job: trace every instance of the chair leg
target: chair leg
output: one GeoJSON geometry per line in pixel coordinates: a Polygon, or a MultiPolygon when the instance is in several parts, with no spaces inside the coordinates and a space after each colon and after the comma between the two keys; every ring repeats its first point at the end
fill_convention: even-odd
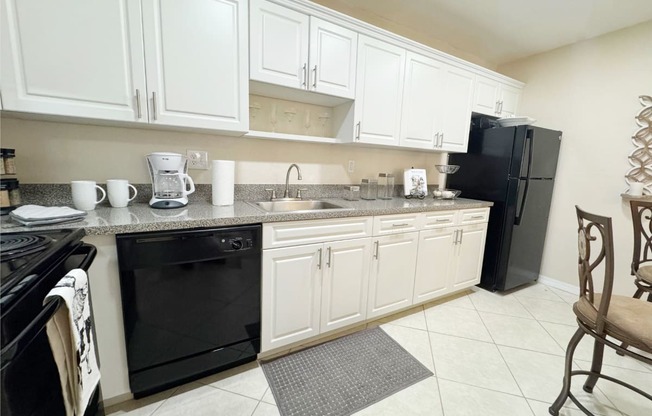
{"type": "Polygon", "coordinates": [[[652,302],[652,292],[649,292],[648,295],[647,300],[648,302],[652,302]]]}
{"type": "Polygon", "coordinates": [[[601,372],[602,365],[605,345],[597,338],[594,343],[593,359],[592,361],[591,372],[596,374],[589,375],[583,387],[584,391],[588,393],[592,393],[594,387],[599,377],[598,376],[601,372]]]}
{"type": "Polygon", "coordinates": [[[559,395],[553,404],[549,408],[549,413],[554,416],[558,415],[561,408],[566,401],[569,395],[571,386],[571,375],[574,351],[585,334],[582,329],[578,328],[578,329],[573,336],[570,341],[567,348],[565,362],[565,369],[562,389],[559,395]]]}
{"type": "MultiPolygon", "coordinates": [[[[633,296],[633,298],[639,299],[641,298],[643,293],[644,293],[644,289],[638,288],[633,296]]],[[[648,302],[652,302],[652,293],[651,291],[648,295],[647,300],[648,302]]],[[[629,348],[627,343],[622,343],[621,348],[625,349],[629,348]]],[[[624,353],[617,351],[617,355],[624,356],[624,353]]]]}
{"type": "Polygon", "coordinates": [[[633,298],[640,299],[642,295],[644,292],[644,290],[640,288],[638,288],[633,296],[633,298]]]}

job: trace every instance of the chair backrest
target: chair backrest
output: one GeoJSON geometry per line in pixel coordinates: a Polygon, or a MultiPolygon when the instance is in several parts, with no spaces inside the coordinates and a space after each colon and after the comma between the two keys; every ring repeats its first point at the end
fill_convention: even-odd
{"type": "Polygon", "coordinates": [[[631,267],[632,276],[637,271],[642,263],[652,262],[652,201],[646,201],[630,200],[630,204],[634,233],[634,242],[633,257],[631,267]]]}
{"type": "Polygon", "coordinates": [[[614,273],[614,261],[613,232],[611,218],[588,213],[576,206],[576,210],[578,222],[578,267],[580,286],[580,297],[586,297],[594,305],[595,292],[593,271],[604,262],[604,266],[599,269],[604,271],[604,277],[600,303],[597,309],[596,329],[599,334],[604,333],[604,325],[612,292],[614,273]]]}

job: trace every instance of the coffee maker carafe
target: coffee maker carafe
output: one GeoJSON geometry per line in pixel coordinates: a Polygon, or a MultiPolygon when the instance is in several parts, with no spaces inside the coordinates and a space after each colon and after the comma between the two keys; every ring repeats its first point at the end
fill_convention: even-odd
{"type": "Polygon", "coordinates": [[[187,174],[188,164],[187,158],[181,154],[162,152],[157,152],[148,155],[146,157],[152,182],[152,197],[149,202],[150,207],[164,209],[179,208],[187,205],[188,201],[187,196],[195,191],[195,186],[191,177],[187,174]]]}

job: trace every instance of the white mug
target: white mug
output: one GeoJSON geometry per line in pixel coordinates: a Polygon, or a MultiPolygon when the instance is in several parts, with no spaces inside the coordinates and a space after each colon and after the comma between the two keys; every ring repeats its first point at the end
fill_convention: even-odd
{"type": "Polygon", "coordinates": [[[127,206],[129,202],[133,200],[137,195],[137,190],[133,185],[129,184],[127,180],[121,179],[111,179],[107,181],[108,198],[112,207],[118,208],[122,208],[127,206]],[[129,197],[129,188],[133,189],[134,194],[130,199],[129,197]]]}
{"type": "Polygon", "coordinates": [[[71,181],[72,197],[74,206],[79,210],[90,211],[94,209],[97,204],[103,201],[106,197],[106,192],[99,186],[97,186],[95,181],[83,181],[71,181]],[[101,190],[102,196],[98,201],[96,190],[101,190]]]}

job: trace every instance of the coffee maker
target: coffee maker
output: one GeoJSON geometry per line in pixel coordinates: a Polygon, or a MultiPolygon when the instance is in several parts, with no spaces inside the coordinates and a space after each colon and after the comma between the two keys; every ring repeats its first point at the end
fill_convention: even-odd
{"type": "Polygon", "coordinates": [[[154,208],[169,209],[182,207],[188,205],[188,200],[187,196],[195,191],[195,186],[191,177],[187,174],[188,166],[188,162],[186,157],[180,154],[163,152],[150,153],[146,157],[152,182],[152,197],[149,202],[149,205],[154,208]]]}

